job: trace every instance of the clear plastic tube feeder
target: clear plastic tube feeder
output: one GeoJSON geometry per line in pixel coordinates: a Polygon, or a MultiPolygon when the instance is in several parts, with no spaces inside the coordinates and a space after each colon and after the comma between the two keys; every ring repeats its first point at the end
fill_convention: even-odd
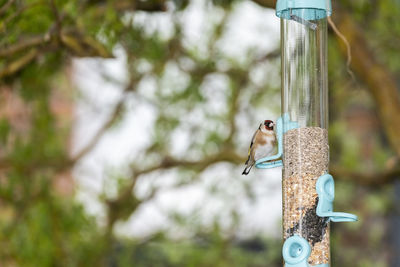
{"type": "Polygon", "coordinates": [[[269,168],[283,165],[282,183],[283,195],[283,232],[284,244],[282,252],[286,267],[300,267],[315,266],[326,267],[330,265],[330,222],[353,221],[357,220],[356,215],[338,212],[333,212],[334,186],[333,177],[328,173],[329,159],[328,128],[328,97],[327,74],[327,17],[331,15],[331,2],[324,0],[277,0],[276,14],[281,20],[282,108],[282,117],[277,120],[276,132],[278,140],[278,154],[271,157],[261,159],[256,162],[256,168],[269,168]]]}
{"type": "Polygon", "coordinates": [[[283,236],[285,240],[294,235],[298,235],[306,239],[311,247],[311,254],[307,262],[312,266],[322,264],[328,264],[330,260],[329,233],[329,218],[317,216],[316,209],[318,202],[318,195],[316,191],[316,183],[318,178],[328,172],[329,156],[328,133],[327,129],[328,123],[327,52],[327,12],[322,9],[311,10],[307,8],[299,8],[293,9],[281,10],[282,88],[282,113],[287,114],[289,120],[297,123],[297,127],[293,129],[284,129],[283,145],[283,236]]]}

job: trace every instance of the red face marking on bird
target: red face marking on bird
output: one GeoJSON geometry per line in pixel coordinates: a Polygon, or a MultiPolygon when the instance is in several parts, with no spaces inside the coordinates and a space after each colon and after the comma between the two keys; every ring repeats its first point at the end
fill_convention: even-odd
{"type": "Polygon", "coordinates": [[[267,130],[273,130],[274,128],[274,122],[270,120],[265,120],[264,122],[264,126],[265,126],[267,130]]]}

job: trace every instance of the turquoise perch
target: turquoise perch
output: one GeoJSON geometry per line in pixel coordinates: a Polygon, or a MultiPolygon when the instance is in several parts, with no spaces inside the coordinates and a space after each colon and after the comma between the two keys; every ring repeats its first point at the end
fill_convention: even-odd
{"type": "MultiPolygon", "coordinates": [[[[285,261],[285,267],[310,267],[307,261],[311,253],[311,248],[308,242],[303,238],[297,235],[294,235],[287,239],[284,244],[282,251],[283,257],[285,261]]],[[[329,264],[321,264],[319,265],[314,265],[314,267],[329,267],[329,264]]]]}

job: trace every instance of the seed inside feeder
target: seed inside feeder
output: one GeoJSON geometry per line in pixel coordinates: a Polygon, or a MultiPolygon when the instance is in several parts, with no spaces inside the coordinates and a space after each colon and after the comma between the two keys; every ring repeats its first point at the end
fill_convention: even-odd
{"type": "Polygon", "coordinates": [[[301,236],[307,240],[311,247],[311,254],[308,260],[310,265],[315,265],[329,263],[329,223],[326,218],[322,218],[316,215],[316,206],[318,202],[318,195],[316,191],[316,183],[319,177],[328,171],[329,156],[328,133],[326,129],[315,127],[304,127],[290,130],[284,134],[284,155],[283,160],[284,164],[283,175],[283,192],[284,240],[296,234],[301,236]]]}

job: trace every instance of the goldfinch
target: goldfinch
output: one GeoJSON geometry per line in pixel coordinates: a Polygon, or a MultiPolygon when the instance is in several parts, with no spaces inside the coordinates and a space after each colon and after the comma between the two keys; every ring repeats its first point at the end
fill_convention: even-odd
{"type": "Polygon", "coordinates": [[[246,167],[241,175],[247,175],[257,160],[274,154],[276,149],[276,136],[274,130],[274,122],[270,120],[265,120],[263,124],[262,122],[259,127],[253,136],[249,149],[248,154],[248,158],[245,164],[246,167]]]}

